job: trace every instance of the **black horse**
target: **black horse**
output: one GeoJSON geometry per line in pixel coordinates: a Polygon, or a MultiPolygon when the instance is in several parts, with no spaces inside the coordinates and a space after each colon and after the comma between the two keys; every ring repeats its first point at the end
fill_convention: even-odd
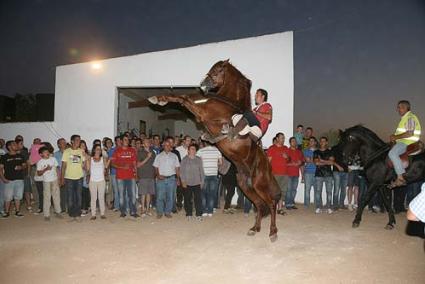
{"type": "MultiPolygon", "coordinates": [[[[391,146],[383,141],[372,131],[360,125],[358,125],[347,129],[340,134],[340,140],[338,147],[346,161],[358,154],[364,167],[366,178],[368,182],[368,190],[361,200],[352,225],[354,229],[359,226],[361,221],[363,210],[378,190],[381,194],[384,204],[389,216],[389,221],[385,228],[388,229],[393,229],[396,222],[391,204],[391,190],[388,185],[396,178],[395,172],[391,166],[389,166],[388,155],[391,146]]],[[[425,152],[422,152],[413,156],[409,156],[409,165],[406,169],[406,173],[404,177],[407,183],[417,182],[425,179],[425,152]]]]}

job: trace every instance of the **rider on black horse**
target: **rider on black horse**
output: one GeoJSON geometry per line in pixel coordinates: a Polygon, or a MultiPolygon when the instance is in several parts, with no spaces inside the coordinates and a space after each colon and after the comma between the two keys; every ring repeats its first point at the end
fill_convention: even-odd
{"type": "Polygon", "coordinates": [[[241,119],[244,117],[246,125],[241,128],[238,133],[243,136],[249,134],[250,138],[256,142],[265,134],[272,119],[272,108],[271,104],[267,102],[268,94],[266,90],[262,89],[258,89],[255,95],[255,101],[256,107],[252,111],[248,111],[243,114],[237,114],[233,115],[232,120],[233,126],[237,126],[240,121],[242,123],[241,119]]]}
{"type": "Polygon", "coordinates": [[[397,128],[394,134],[390,136],[390,140],[395,144],[390,151],[388,155],[392,162],[397,175],[397,179],[392,183],[392,187],[396,187],[405,185],[406,181],[403,176],[405,172],[400,156],[407,151],[407,146],[419,141],[421,133],[421,126],[417,116],[413,114],[410,110],[410,104],[407,100],[403,100],[398,102],[397,106],[397,110],[401,118],[397,128]]]}

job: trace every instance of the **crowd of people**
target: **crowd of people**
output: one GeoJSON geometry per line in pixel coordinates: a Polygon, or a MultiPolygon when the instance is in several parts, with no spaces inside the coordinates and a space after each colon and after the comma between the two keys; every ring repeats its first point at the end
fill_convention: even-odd
{"type": "MultiPolygon", "coordinates": [[[[95,139],[90,148],[79,135],[73,135],[68,142],[63,137],[57,140],[57,150],[49,143],[36,137],[28,150],[24,145],[24,138],[20,135],[9,141],[0,140],[0,211],[3,218],[9,218],[13,209],[15,217],[23,217],[22,205],[28,213],[43,214],[45,220],[50,221],[52,207],[56,218],[63,218],[65,211],[73,221],[90,214],[90,221],[97,218],[106,219],[106,209],[116,212],[123,218],[127,216],[134,218],[152,216],[155,210],[156,218],[170,218],[184,208],[187,218],[201,221],[205,217],[211,217],[220,207],[220,197],[224,196],[224,213],[232,214],[239,208],[247,215],[252,210],[252,204],[237,187],[235,166],[225,158],[215,146],[189,137],[147,137],[143,134],[137,137],[129,133],[112,138],[95,139]],[[237,189],[239,198],[235,209],[231,203],[237,189]]],[[[275,135],[272,146],[265,150],[271,164],[272,171],[282,192],[282,197],[278,204],[278,213],[283,215],[288,210],[297,210],[295,200],[300,182],[304,185],[304,207],[309,208],[312,195],[316,215],[323,212],[331,214],[338,210],[355,210],[366,190],[367,185],[360,160],[355,159],[346,165],[339,152],[330,147],[327,137],[315,138],[312,127],[298,125],[293,136],[289,138],[289,146],[285,146],[285,134],[280,132],[275,135]],[[325,187],[326,203],[322,202],[322,192],[325,187]]],[[[420,191],[420,183],[414,183],[394,192],[393,205],[396,213],[404,212],[410,202],[420,191]]],[[[378,194],[369,204],[369,210],[376,213],[385,209],[378,194]]]]}

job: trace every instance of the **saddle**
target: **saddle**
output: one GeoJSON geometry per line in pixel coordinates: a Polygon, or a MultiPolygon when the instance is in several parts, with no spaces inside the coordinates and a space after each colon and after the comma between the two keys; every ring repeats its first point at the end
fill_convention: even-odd
{"type": "MultiPolygon", "coordinates": [[[[399,156],[403,164],[403,167],[406,168],[409,166],[410,160],[411,157],[419,154],[425,151],[425,144],[421,141],[417,141],[419,142],[416,142],[407,146],[407,148],[406,152],[399,156]]],[[[390,168],[394,168],[392,161],[388,157],[387,161],[389,169],[390,168]]]]}

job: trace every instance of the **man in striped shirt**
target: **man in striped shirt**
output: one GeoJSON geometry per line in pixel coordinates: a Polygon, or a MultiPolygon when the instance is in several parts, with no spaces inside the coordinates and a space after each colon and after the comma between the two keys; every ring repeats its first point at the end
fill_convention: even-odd
{"type": "Polygon", "coordinates": [[[216,147],[206,143],[206,147],[202,148],[198,150],[197,154],[202,160],[205,175],[204,184],[202,191],[203,216],[207,216],[212,217],[214,205],[218,203],[218,166],[222,164],[222,156],[220,152],[216,147]]]}
{"type": "Polygon", "coordinates": [[[413,200],[409,205],[409,209],[407,213],[407,219],[411,221],[420,221],[424,223],[425,223],[425,183],[423,184],[422,185],[422,190],[420,194],[416,196],[413,200]]]}

